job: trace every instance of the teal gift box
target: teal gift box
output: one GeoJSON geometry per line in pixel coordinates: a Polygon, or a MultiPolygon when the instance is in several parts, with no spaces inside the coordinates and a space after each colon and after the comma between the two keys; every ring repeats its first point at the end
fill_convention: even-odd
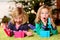
{"type": "Polygon", "coordinates": [[[40,37],[50,37],[50,31],[40,31],[40,37]]]}

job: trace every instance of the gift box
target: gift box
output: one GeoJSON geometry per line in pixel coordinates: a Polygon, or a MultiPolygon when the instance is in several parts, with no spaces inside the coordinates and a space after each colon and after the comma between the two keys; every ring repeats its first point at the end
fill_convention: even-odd
{"type": "Polygon", "coordinates": [[[15,31],[14,33],[14,37],[17,38],[24,38],[24,32],[22,31],[15,31]]]}
{"type": "Polygon", "coordinates": [[[50,31],[40,31],[40,35],[38,36],[43,37],[50,37],[50,31]]]}

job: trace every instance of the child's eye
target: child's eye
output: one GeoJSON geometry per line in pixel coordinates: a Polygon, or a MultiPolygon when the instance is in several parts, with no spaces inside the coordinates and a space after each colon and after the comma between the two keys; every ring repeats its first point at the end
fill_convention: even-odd
{"type": "Polygon", "coordinates": [[[47,12],[46,14],[48,14],[47,12]]]}
{"type": "Polygon", "coordinates": [[[42,14],[44,14],[43,12],[42,14]]]}

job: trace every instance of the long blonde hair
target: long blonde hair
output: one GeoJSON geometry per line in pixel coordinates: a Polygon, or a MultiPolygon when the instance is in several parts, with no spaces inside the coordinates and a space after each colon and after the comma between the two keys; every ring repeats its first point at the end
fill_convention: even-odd
{"type": "Polygon", "coordinates": [[[44,5],[40,7],[37,12],[36,16],[35,23],[39,23],[41,19],[40,14],[41,16],[41,10],[45,8],[48,9],[49,13],[49,16],[51,19],[52,26],[55,27],[55,25],[53,21],[52,14],[52,9],[46,5],[44,5]]]}
{"type": "Polygon", "coordinates": [[[15,24],[14,19],[17,15],[18,16],[23,19],[22,25],[23,24],[27,22],[28,22],[28,16],[25,11],[21,8],[16,8],[11,12],[10,16],[11,14],[11,21],[14,25],[15,24]]]}

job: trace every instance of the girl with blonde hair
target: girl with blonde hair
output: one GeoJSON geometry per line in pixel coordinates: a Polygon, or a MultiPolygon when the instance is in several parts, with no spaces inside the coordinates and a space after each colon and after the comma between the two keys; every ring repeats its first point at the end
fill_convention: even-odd
{"type": "Polygon", "coordinates": [[[35,23],[36,29],[35,28],[36,32],[36,33],[40,35],[40,31],[47,31],[47,30],[51,32],[49,33],[55,34],[59,33],[57,31],[57,29],[53,21],[52,13],[51,15],[52,9],[51,8],[45,5],[44,5],[39,8],[37,13],[36,16],[35,22],[36,24],[35,23]]]}
{"type": "Polygon", "coordinates": [[[28,16],[24,11],[22,7],[18,7],[16,8],[12,11],[10,15],[11,15],[11,20],[8,24],[8,29],[12,30],[12,33],[14,33],[14,31],[21,31],[19,30],[24,31],[25,35],[30,36],[33,34],[27,30],[29,30],[28,22],[27,24],[28,20],[28,16]]]}

